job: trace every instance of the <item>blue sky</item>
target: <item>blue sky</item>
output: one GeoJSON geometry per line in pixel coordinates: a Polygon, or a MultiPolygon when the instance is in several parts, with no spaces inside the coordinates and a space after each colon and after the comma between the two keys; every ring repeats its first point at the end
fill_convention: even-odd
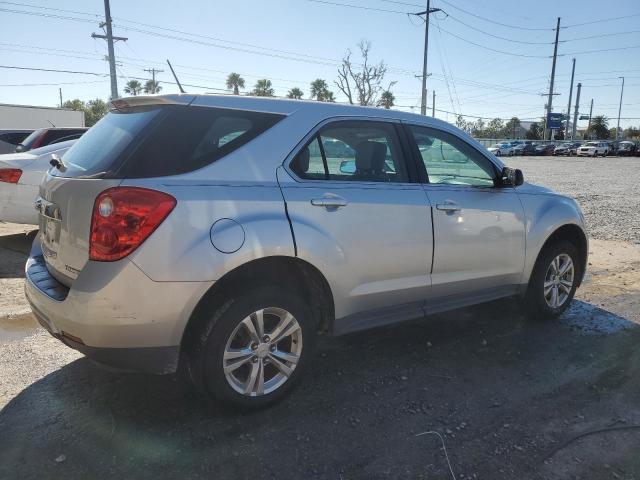
{"type": "MultiPolygon", "coordinates": [[[[258,78],[271,78],[277,95],[285,95],[289,88],[300,87],[308,97],[309,83],[316,78],[324,78],[330,83],[338,101],[346,101],[334,84],[337,63],[347,48],[355,49],[361,39],[371,40],[373,60],[383,59],[390,68],[384,83],[397,81],[393,88],[400,109],[419,111],[420,80],[413,75],[421,73],[424,26],[419,19],[401,13],[419,11],[422,0],[330,0],[372,9],[368,10],[306,0],[224,2],[199,0],[176,2],[110,0],[115,34],[130,39],[117,44],[118,73],[124,77],[148,77],[145,68],[160,68],[159,81],[172,81],[164,60],[169,57],[183,83],[205,87],[187,87],[188,92],[223,92],[225,76],[231,71],[243,73],[249,89],[258,78]]],[[[610,126],[615,126],[622,74],[626,77],[622,116],[621,126],[640,125],[640,3],[636,0],[616,1],[613,9],[593,0],[519,2],[498,0],[432,0],[432,5],[445,11],[432,15],[429,55],[429,106],[435,88],[437,109],[477,116],[532,119],[542,116],[546,98],[538,94],[548,91],[556,16],[562,17],[561,26],[595,22],[561,29],[556,81],[554,111],[567,111],[572,57],[576,58],[576,82],[583,82],[580,113],[588,113],[588,103],[594,98],[594,115],[603,114],[611,118],[610,126]]],[[[90,38],[91,32],[101,33],[98,23],[104,14],[102,0],[16,0],[12,2],[0,1],[0,65],[108,73],[105,41],[90,38]]],[[[59,86],[65,99],[109,98],[108,77],[76,74],[0,69],[0,103],[57,105],[59,86]]],[[[453,122],[454,113],[437,112],[436,116],[453,122]]],[[[163,93],[178,91],[175,85],[163,84],[163,93]]],[[[120,93],[127,78],[119,78],[120,93]]]]}

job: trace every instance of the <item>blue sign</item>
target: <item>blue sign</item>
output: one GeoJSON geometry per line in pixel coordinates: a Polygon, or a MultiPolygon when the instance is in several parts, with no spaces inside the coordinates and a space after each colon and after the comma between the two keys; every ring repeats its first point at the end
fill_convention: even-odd
{"type": "Polygon", "coordinates": [[[564,120],[565,116],[561,113],[548,113],[547,120],[547,128],[550,129],[558,129],[562,128],[562,123],[564,120]]]}

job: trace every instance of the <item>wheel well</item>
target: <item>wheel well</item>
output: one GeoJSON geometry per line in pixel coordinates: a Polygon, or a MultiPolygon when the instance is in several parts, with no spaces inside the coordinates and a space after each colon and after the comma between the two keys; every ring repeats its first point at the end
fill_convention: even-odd
{"type": "Polygon", "coordinates": [[[181,344],[183,348],[189,348],[197,338],[204,325],[212,317],[205,312],[211,311],[221,304],[237,291],[250,287],[275,286],[297,292],[309,305],[319,330],[326,331],[332,328],[334,316],[334,305],[332,293],[329,284],[321,272],[311,264],[298,258],[279,256],[273,256],[251,261],[227,273],[210,288],[198,303],[188,322],[183,335],[181,344]]]}
{"type": "MultiPolygon", "coordinates": [[[[548,246],[563,241],[568,241],[574,245],[578,251],[580,256],[579,260],[580,264],[581,272],[584,273],[586,269],[587,256],[588,254],[587,239],[582,229],[576,225],[568,224],[561,227],[554,231],[546,241],[540,252],[544,251],[548,246]]],[[[578,286],[580,285],[583,275],[580,275],[578,281],[578,286]]]]}

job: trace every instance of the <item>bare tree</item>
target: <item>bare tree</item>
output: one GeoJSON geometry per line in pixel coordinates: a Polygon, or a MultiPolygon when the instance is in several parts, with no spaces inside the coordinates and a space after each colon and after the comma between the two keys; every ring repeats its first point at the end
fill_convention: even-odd
{"type": "Polygon", "coordinates": [[[371,45],[369,41],[362,40],[358,44],[362,61],[361,63],[354,63],[351,58],[352,54],[351,50],[348,49],[338,70],[338,78],[335,82],[336,86],[342,91],[347,98],[350,104],[358,103],[360,105],[367,106],[376,105],[378,101],[378,97],[382,89],[381,85],[387,70],[386,64],[382,60],[377,64],[371,65],[369,57],[370,53],[371,45]]]}

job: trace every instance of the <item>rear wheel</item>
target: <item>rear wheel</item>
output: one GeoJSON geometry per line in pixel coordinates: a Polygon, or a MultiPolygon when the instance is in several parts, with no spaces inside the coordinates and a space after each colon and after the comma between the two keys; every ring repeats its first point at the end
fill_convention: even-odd
{"type": "Polygon", "coordinates": [[[316,330],[311,311],[304,301],[296,295],[273,287],[263,287],[248,291],[232,298],[212,312],[190,357],[190,376],[197,389],[210,398],[236,408],[249,409],[265,407],[284,397],[298,382],[311,359],[315,350],[316,330]]]}
{"type": "Polygon", "coordinates": [[[581,277],[582,273],[577,250],[571,242],[562,241],[545,248],[538,258],[531,277],[525,299],[525,306],[527,315],[532,318],[555,318],[562,314],[569,306],[574,296],[578,282],[581,277]]]}

